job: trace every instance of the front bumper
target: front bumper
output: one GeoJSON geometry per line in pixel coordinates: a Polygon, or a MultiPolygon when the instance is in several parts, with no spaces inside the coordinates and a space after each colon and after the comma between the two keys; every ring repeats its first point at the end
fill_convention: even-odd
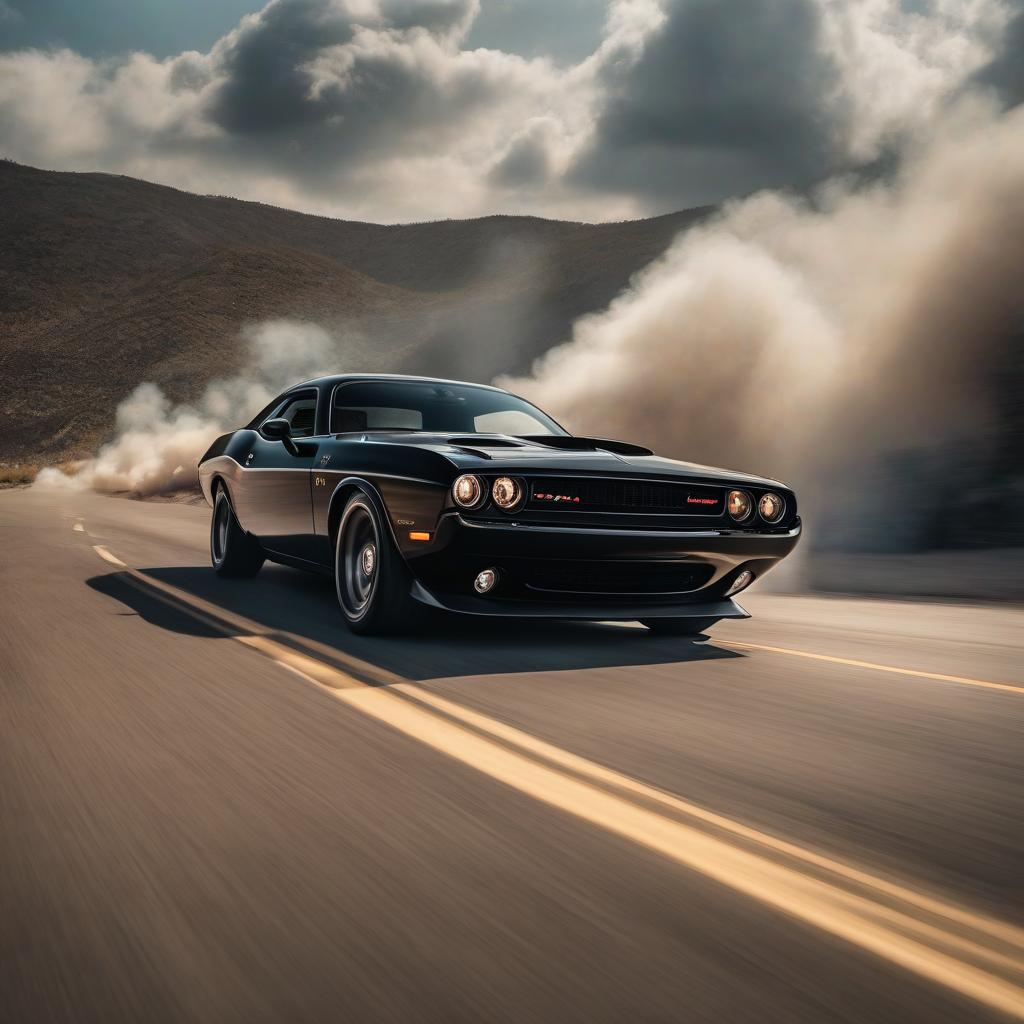
{"type": "Polygon", "coordinates": [[[441,518],[430,550],[408,561],[415,578],[411,595],[424,604],[472,615],[619,620],[646,618],[746,618],[749,614],[724,594],[736,576],[746,568],[758,579],[795,547],[801,532],[799,520],[788,530],[764,533],[736,530],[680,530],[610,529],[471,519],[452,511],[441,518]],[[500,583],[484,597],[473,592],[472,581],[479,571],[493,567],[499,571],[500,583]]]}

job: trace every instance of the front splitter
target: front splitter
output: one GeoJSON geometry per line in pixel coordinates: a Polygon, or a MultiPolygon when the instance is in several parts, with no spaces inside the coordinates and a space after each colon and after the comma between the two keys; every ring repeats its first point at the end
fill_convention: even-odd
{"type": "Polygon", "coordinates": [[[414,581],[411,588],[411,597],[425,605],[460,614],[503,618],[568,619],[607,621],[628,621],[663,618],[722,619],[742,619],[751,617],[749,613],[731,598],[700,603],[670,604],[619,604],[575,602],[541,603],[478,598],[466,595],[444,595],[439,597],[428,590],[418,581],[414,581]]]}

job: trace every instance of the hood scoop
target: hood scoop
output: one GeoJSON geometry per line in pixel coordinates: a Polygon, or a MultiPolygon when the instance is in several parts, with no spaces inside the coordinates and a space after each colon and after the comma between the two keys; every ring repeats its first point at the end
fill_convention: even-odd
{"type": "Polygon", "coordinates": [[[569,451],[605,451],[622,455],[649,456],[654,454],[652,450],[645,447],[617,440],[566,435],[532,435],[523,437],[522,440],[534,445],[569,451]]]}
{"type": "Polygon", "coordinates": [[[490,460],[494,457],[488,452],[497,449],[515,449],[544,448],[561,451],[586,452],[596,452],[601,451],[619,455],[650,456],[654,454],[652,450],[641,446],[617,440],[566,435],[527,435],[515,437],[504,435],[476,435],[447,438],[447,444],[483,459],[490,460]]]}
{"type": "Polygon", "coordinates": [[[453,437],[448,439],[448,444],[470,454],[485,460],[491,460],[492,456],[485,449],[525,448],[525,443],[509,437],[501,436],[488,437],[477,435],[472,437],[453,437]]]}
{"type": "Polygon", "coordinates": [[[462,447],[468,446],[482,448],[515,448],[524,446],[523,442],[513,438],[500,436],[490,437],[482,435],[467,437],[453,437],[449,439],[449,443],[455,446],[462,447]]]}

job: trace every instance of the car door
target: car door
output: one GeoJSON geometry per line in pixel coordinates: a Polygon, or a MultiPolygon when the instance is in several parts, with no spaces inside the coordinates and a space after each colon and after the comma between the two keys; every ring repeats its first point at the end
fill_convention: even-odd
{"type": "Polygon", "coordinates": [[[315,560],[317,547],[312,515],[311,472],[321,440],[315,436],[318,395],[316,388],[288,394],[264,419],[285,418],[292,424],[291,436],[297,450],[292,452],[284,442],[265,437],[259,428],[252,432],[252,443],[242,462],[241,480],[235,498],[239,519],[245,529],[256,537],[269,552],[306,560],[315,560]]]}

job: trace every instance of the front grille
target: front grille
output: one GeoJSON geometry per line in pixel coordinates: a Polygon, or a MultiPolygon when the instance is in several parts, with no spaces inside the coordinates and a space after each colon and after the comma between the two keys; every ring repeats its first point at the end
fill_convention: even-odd
{"type": "Polygon", "coordinates": [[[706,584],[713,575],[713,566],[701,563],[660,561],[654,562],[618,562],[551,560],[539,560],[522,568],[522,580],[530,590],[553,593],[624,594],[643,594],[647,595],[683,593],[695,590],[706,584]]]}
{"type": "Polygon", "coordinates": [[[605,512],[634,512],[654,514],[716,516],[724,512],[724,490],[717,488],[644,480],[585,478],[560,478],[538,477],[529,481],[529,497],[527,508],[534,510],[605,512]]]}

